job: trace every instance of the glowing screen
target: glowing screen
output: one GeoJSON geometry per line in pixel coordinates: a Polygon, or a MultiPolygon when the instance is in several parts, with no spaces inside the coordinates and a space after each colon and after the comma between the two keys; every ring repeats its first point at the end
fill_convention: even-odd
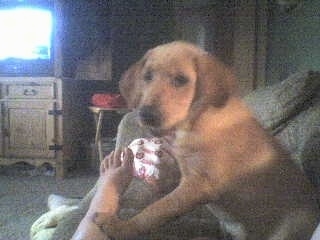
{"type": "Polygon", "coordinates": [[[23,7],[3,9],[0,10],[0,60],[21,59],[29,60],[36,59],[50,59],[51,49],[52,21],[52,14],[49,10],[37,8],[23,7]]]}

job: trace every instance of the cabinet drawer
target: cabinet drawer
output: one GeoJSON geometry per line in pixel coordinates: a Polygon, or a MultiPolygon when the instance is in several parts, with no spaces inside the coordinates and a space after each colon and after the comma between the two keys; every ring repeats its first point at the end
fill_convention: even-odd
{"type": "Polygon", "coordinates": [[[33,98],[37,99],[37,98],[41,99],[42,98],[54,98],[54,90],[53,85],[42,85],[38,86],[26,85],[9,85],[7,90],[8,96],[8,98],[26,98],[28,99],[33,98]]]}

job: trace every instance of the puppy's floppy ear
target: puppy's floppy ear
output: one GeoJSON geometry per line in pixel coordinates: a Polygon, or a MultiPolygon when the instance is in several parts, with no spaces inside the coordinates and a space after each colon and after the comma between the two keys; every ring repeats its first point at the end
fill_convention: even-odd
{"type": "Polygon", "coordinates": [[[128,70],[123,74],[119,82],[119,87],[121,95],[123,96],[126,102],[129,109],[135,108],[138,106],[142,93],[141,84],[142,86],[141,71],[145,61],[144,59],[143,59],[139,61],[130,66],[128,70]]]}
{"type": "Polygon", "coordinates": [[[194,101],[200,104],[208,104],[212,105],[217,108],[222,107],[226,104],[231,94],[236,94],[237,90],[235,78],[229,69],[221,62],[212,56],[206,53],[198,55],[195,60],[196,64],[197,78],[196,92],[194,101]]]}

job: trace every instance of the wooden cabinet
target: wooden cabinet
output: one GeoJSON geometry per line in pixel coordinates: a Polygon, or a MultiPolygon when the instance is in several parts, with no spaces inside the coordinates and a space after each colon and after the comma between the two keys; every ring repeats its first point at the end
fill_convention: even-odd
{"type": "Polygon", "coordinates": [[[1,117],[0,136],[0,164],[10,165],[19,162],[25,162],[37,166],[47,163],[56,168],[56,176],[63,177],[66,164],[63,157],[62,147],[63,143],[62,128],[62,113],[61,80],[53,77],[0,77],[1,94],[0,102],[1,106],[0,119],[1,117]]]}
{"type": "Polygon", "coordinates": [[[55,125],[54,116],[49,113],[53,108],[53,103],[48,101],[7,101],[4,105],[4,114],[3,118],[4,122],[4,132],[7,133],[3,136],[4,142],[4,156],[9,157],[14,157],[19,158],[23,157],[36,158],[42,158],[51,159],[55,157],[55,152],[49,149],[56,142],[55,137],[55,125]]]}
{"type": "Polygon", "coordinates": [[[55,168],[57,177],[63,177],[69,168],[82,167],[88,166],[90,157],[88,153],[90,149],[90,145],[94,137],[94,121],[92,113],[88,109],[90,99],[93,94],[103,89],[110,90],[113,86],[101,81],[76,80],[68,78],[61,79],[54,77],[0,77],[0,165],[8,165],[20,162],[25,162],[37,166],[47,163],[55,168]]]}

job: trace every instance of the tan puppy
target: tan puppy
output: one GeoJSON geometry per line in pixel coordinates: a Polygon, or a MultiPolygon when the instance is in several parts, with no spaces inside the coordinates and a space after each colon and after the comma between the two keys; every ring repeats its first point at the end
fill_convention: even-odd
{"type": "Polygon", "coordinates": [[[159,46],[147,52],[143,58],[129,69],[120,83],[121,90],[131,107],[138,107],[140,123],[149,127],[159,134],[175,131],[176,137],[174,145],[182,177],[177,188],[167,195],[146,208],[136,216],[128,220],[121,220],[116,217],[109,219],[105,227],[108,236],[118,239],[131,239],[155,229],[173,218],[193,209],[199,204],[207,204],[213,210],[218,207],[226,212],[242,225],[243,230],[237,239],[258,240],[306,240],[310,238],[318,222],[319,213],[313,188],[297,167],[293,164],[288,155],[276,141],[263,129],[237,94],[237,85],[233,76],[225,66],[209,54],[193,45],[182,42],[175,42],[159,46]]]}

